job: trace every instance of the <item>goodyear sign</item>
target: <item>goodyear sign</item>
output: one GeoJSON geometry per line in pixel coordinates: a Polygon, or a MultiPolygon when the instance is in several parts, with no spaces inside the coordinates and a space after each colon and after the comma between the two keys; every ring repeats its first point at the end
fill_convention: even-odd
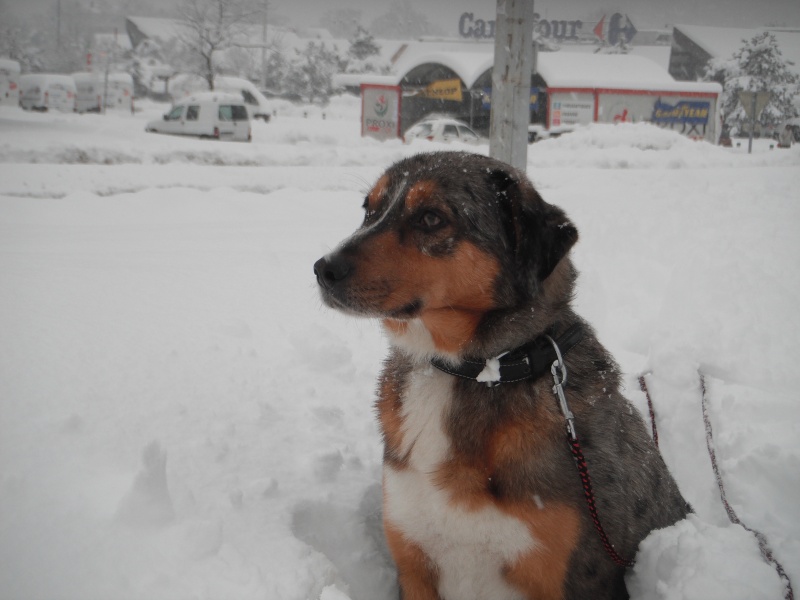
{"type": "Polygon", "coordinates": [[[674,105],[664,102],[659,99],[654,105],[651,121],[656,124],[673,124],[708,125],[710,110],[710,102],[706,101],[679,101],[674,105]]]}

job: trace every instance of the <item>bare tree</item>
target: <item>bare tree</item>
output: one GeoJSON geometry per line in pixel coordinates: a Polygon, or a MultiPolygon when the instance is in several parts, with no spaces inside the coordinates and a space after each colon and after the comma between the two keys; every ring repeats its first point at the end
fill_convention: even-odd
{"type": "Polygon", "coordinates": [[[194,70],[207,81],[210,90],[214,90],[214,80],[218,66],[218,54],[236,45],[246,37],[248,27],[255,17],[255,12],[248,0],[183,0],[180,10],[180,26],[177,36],[191,53],[194,70]]]}
{"type": "Polygon", "coordinates": [[[395,39],[412,39],[428,35],[439,35],[443,32],[440,27],[431,23],[430,18],[425,14],[416,10],[410,0],[393,0],[386,13],[380,15],[373,20],[369,28],[372,33],[380,38],[395,39]]]}

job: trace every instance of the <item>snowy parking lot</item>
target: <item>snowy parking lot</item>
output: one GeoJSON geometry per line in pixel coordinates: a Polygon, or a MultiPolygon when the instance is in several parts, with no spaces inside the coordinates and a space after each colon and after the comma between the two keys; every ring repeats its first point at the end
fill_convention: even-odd
{"type": "MultiPolygon", "coordinates": [[[[144,104],[138,114],[81,115],[0,110],[0,599],[172,599],[387,600],[396,597],[393,566],[384,545],[380,523],[381,444],[372,409],[376,379],[386,344],[376,323],[342,316],[321,305],[311,265],[360,224],[362,197],[386,166],[409,154],[447,147],[487,153],[489,148],[377,141],[360,138],[358,99],[339,98],[326,108],[281,106],[270,123],[254,122],[252,144],[185,139],[145,133],[144,124],[165,110],[165,105],[144,104]]],[[[696,515],[645,540],[627,583],[634,599],[783,599],[784,587],[773,567],[762,560],[755,538],[725,515],[707,453],[698,371],[705,375],[715,448],[729,501],[745,524],[763,533],[798,591],[800,584],[800,368],[800,145],[783,151],[760,139],[749,156],[746,141],[725,149],[641,124],[591,127],[529,146],[528,173],[545,200],[565,208],[582,235],[573,255],[580,274],[576,305],[626,371],[627,394],[638,409],[647,410],[637,375],[648,372],[663,454],[696,515]]]]}

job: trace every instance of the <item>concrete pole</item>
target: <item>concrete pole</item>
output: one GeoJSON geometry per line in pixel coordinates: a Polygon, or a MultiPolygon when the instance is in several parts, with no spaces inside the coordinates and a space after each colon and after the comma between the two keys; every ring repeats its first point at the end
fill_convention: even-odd
{"type": "Polygon", "coordinates": [[[530,91],[533,62],[533,0],[497,0],[497,5],[494,64],[493,68],[490,125],[490,155],[524,171],[527,165],[527,129],[530,118],[530,91]]]}
{"type": "Polygon", "coordinates": [[[262,21],[262,36],[261,59],[261,82],[262,90],[266,89],[266,82],[267,76],[266,65],[267,43],[267,22],[268,0],[263,0],[262,21]]]}

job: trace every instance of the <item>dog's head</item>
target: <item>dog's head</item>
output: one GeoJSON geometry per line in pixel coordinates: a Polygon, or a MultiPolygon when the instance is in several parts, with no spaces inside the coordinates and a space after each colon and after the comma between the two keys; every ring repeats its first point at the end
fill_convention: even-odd
{"type": "Polygon", "coordinates": [[[578,232],[561,209],[544,202],[524,174],[502,162],[479,155],[453,152],[416,155],[394,164],[379,179],[364,200],[365,217],[362,226],[336,249],[313,265],[324,301],[330,306],[351,313],[381,318],[389,330],[399,337],[423,330],[430,335],[431,351],[457,356],[473,339],[480,323],[490,314],[526,306],[540,294],[544,283],[577,240],[578,232]]]}

